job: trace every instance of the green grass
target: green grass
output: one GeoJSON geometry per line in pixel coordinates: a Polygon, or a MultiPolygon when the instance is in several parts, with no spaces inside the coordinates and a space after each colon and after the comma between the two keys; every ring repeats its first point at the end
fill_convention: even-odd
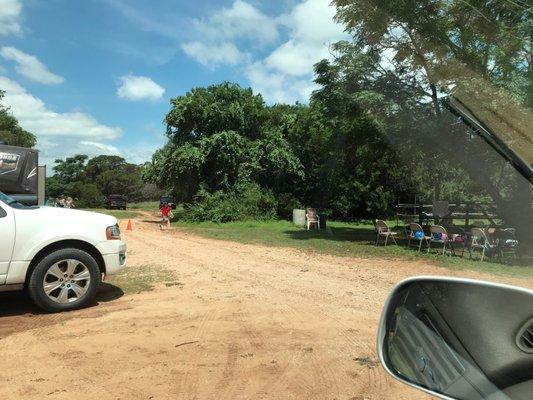
{"type": "Polygon", "coordinates": [[[148,202],[144,202],[130,203],[128,204],[128,208],[131,210],[143,211],[154,212],[158,212],[159,210],[159,201],[146,201],[148,202]]]}
{"type": "Polygon", "coordinates": [[[89,211],[97,212],[113,216],[119,219],[129,219],[134,218],[140,215],[142,211],[153,212],[159,212],[159,201],[150,201],[148,202],[128,203],[127,210],[110,210],[102,208],[98,208],[86,209],[89,211]]]}
{"type": "Polygon", "coordinates": [[[172,271],[152,266],[145,265],[143,266],[126,268],[123,273],[109,277],[107,282],[112,284],[121,288],[124,293],[131,294],[139,293],[152,290],[156,284],[164,284],[168,286],[182,286],[182,284],[176,280],[176,276],[172,271]]]}
{"type": "Polygon", "coordinates": [[[110,215],[118,219],[129,219],[137,217],[140,213],[135,211],[129,210],[110,210],[102,208],[90,208],[92,209],[87,209],[85,210],[95,212],[110,215]]]}
{"type": "Polygon", "coordinates": [[[336,255],[369,258],[413,260],[424,260],[441,267],[453,270],[472,270],[490,273],[496,275],[529,278],[533,278],[533,264],[530,260],[526,265],[512,265],[470,260],[466,251],[465,257],[452,257],[435,254],[418,253],[415,249],[406,249],[402,240],[399,246],[374,246],[375,235],[372,224],[368,222],[356,223],[328,222],[328,229],[319,231],[315,230],[308,231],[295,226],[289,221],[245,221],[219,224],[209,222],[201,223],[174,222],[173,225],[205,237],[246,243],[261,244],[271,246],[292,247],[304,250],[336,255]]]}

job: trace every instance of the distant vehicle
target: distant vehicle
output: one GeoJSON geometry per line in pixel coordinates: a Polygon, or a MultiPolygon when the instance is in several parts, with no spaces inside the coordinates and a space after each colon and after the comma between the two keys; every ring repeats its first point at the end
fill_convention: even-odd
{"type": "Polygon", "coordinates": [[[0,192],[0,292],[5,291],[26,289],[35,304],[45,310],[54,312],[72,310],[90,304],[94,299],[103,275],[113,275],[123,270],[126,263],[126,245],[122,242],[116,218],[108,215],[71,209],[50,207],[29,207],[0,192]]]}
{"type": "Polygon", "coordinates": [[[170,204],[172,209],[176,209],[176,201],[174,197],[170,196],[161,196],[159,202],[159,208],[161,209],[162,205],[166,203],[166,204],[170,204]]]}
{"type": "Polygon", "coordinates": [[[126,210],[127,208],[127,200],[125,196],[117,194],[108,195],[105,201],[105,208],[110,209],[119,209],[126,210]]]}

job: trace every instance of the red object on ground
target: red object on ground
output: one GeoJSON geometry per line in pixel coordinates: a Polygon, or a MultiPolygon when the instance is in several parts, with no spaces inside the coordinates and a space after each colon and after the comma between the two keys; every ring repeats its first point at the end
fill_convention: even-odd
{"type": "Polygon", "coordinates": [[[127,231],[131,231],[133,230],[132,225],[131,219],[127,221],[129,222],[128,223],[126,229],[127,231]]]}

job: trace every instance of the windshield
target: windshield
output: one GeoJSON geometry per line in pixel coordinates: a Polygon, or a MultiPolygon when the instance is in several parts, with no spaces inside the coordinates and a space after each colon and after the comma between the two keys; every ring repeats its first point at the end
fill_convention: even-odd
{"type": "MultiPolygon", "coordinates": [[[[7,218],[0,218],[0,281],[26,286],[31,300],[48,311],[73,310],[63,318],[42,315],[3,299],[0,286],[0,340],[9,335],[0,371],[9,385],[0,386],[0,397],[79,398],[85,386],[93,386],[100,400],[123,398],[186,399],[423,399],[420,395],[388,378],[381,367],[375,339],[382,308],[396,282],[415,276],[449,276],[533,288],[533,0],[142,0],[42,1],[0,0],[0,138],[10,146],[0,146],[0,189],[18,201],[53,206],[19,212],[14,241],[29,242],[45,227],[62,241],[44,249],[36,260],[19,250],[44,248],[5,241],[7,218]],[[114,216],[119,226],[99,228],[94,212],[114,216]],[[35,150],[36,165],[15,146],[35,150]],[[71,274],[76,256],[84,267],[71,274]],[[63,246],[54,257],[40,256],[63,246]]],[[[496,296],[493,302],[474,301],[467,293],[456,304],[481,318],[459,318],[466,337],[479,336],[475,349],[486,349],[475,362],[449,352],[452,362],[443,364],[446,379],[430,376],[441,369],[425,363],[446,354],[448,336],[409,308],[397,315],[405,322],[394,351],[396,359],[418,362],[409,377],[423,376],[431,387],[461,385],[462,370],[477,366],[487,378],[478,382],[490,399],[533,400],[533,355],[521,348],[533,341],[532,308],[515,312],[516,305],[496,296]]]]}
{"type": "Polygon", "coordinates": [[[1,192],[0,193],[0,201],[1,201],[7,205],[11,205],[16,203],[18,202],[9,196],[1,192]]]}

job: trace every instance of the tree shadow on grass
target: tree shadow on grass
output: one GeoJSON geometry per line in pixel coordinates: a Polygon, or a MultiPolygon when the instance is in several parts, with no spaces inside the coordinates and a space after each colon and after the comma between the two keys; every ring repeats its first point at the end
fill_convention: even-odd
{"type": "MultiPolygon", "coordinates": [[[[14,292],[6,292],[0,293],[0,318],[5,317],[29,315],[35,315],[48,314],[48,313],[38,308],[31,300],[26,291],[18,291],[14,292]]],[[[112,284],[103,282],[100,286],[99,290],[94,301],[85,308],[91,308],[100,304],[116,300],[124,295],[122,289],[112,284]]]]}
{"type": "MultiPolygon", "coordinates": [[[[473,267],[479,258],[472,260],[468,249],[461,250],[461,247],[456,247],[455,252],[450,256],[442,256],[439,251],[441,247],[437,247],[429,254],[426,253],[426,247],[422,246],[422,251],[418,252],[416,246],[407,249],[408,238],[400,232],[396,237],[397,246],[389,240],[387,247],[384,249],[383,237],[380,240],[379,248],[375,246],[376,234],[372,228],[366,227],[328,227],[327,229],[321,230],[309,230],[304,229],[296,230],[287,230],[283,232],[286,236],[296,240],[307,241],[316,239],[321,240],[348,243],[352,243],[356,245],[373,246],[364,248],[365,254],[383,254],[383,256],[404,256],[431,257],[431,259],[449,262],[461,262],[463,260],[473,267]]],[[[502,269],[507,266],[529,268],[533,268],[533,260],[531,256],[522,256],[518,259],[507,257],[501,259],[494,257],[486,260],[487,262],[495,266],[501,265],[502,269]]]]}
{"type": "Polygon", "coordinates": [[[296,240],[302,240],[319,239],[344,242],[359,242],[362,244],[367,244],[374,243],[375,239],[375,230],[364,227],[359,228],[357,227],[328,227],[327,229],[317,230],[307,230],[303,229],[299,230],[290,230],[283,232],[289,237],[296,240]]]}

